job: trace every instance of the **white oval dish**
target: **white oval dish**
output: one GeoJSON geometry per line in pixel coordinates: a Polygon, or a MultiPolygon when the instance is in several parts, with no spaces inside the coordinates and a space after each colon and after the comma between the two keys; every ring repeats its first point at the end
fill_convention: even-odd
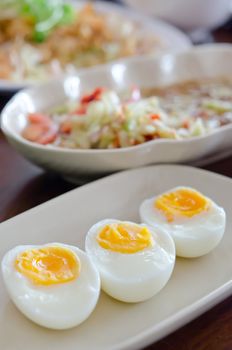
{"type": "Polygon", "coordinates": [[[218,128],[215,132],[206,136],[177,141],[168,139],[153,140],[139,145],[125,148],[108,150],[84,149],[66,149],[53,146],[44,146],[29,142],[19,134],[26,124],[26,116],[27,112],[43,111],[63,102],[67,97],[77,99],[84,91],[89,90],[99,85],[117,89],[124,89],[134,84],[144,87],[161,86],[191,79],[211,78],[225,76],[227,77],[232,69],[232,47],[228,45],[206,45],[182,53],[168,54],[158,57],[146,57],[123,60],[119,62],[82,71],[78,75],[68,77],[39,86],[35,88],[20,92],[7,104],[2,113],[2,129],[11,144],[24,156],[36,164],[59,173],[64,176],[73,178],[101,176],[101,175],[125,169],[138,167],[154,163],[179,163],[195,161],[218,152],[226,150],[232,146],[232,124],[218,128]]]}
{"type": "MultiPolygon", "coordinates": [[[[160,40],[163,46],[162,50],[157,48],[157,54],[164,51],[169,51],[176,52],[184,50],[192,45],[190,40],[187,35],[178,29],[171,25],[163,21],[158,19],[154,19],[147,17],[147,16],[126,7],[111,3],[107,3],[104,1],[98,1],[94,3],[94,6],[99,12],[119,15],[126,20],[130,20],[135,23],[141,28],[141,32],[144,32],[144,36],[147,33],[152,34],[160,40]]],[[[19,81],[19,82],[0,79],[0,91],[13,92],[26,87],[40,83],[37,81],[19,81]]],[[[66,1],[73,4],[77,9],[83,6],[87,1],[66,1]]]]}
{"type": "MultiPolygon", "coordinates": [[[[30,322],[10,303],[0,275],[0,349],[9,350],[28,350],[27,344],[34,350],[48,349],[69,350],[138,350],[158,340],[192,320],[232,294],[231,252],[232,248],[232,209],[231,205],[232,189],[232,180],[220,175],[194,168],[181,166],[160,165],[119,173],[78,188],[17,216],[5,222],[0,225],[0,260],[6,251],[19,244],[40,244],[49,241],[64,241],[68,244],[84,247],[86,233],[93,224],[105,218],[114,217],[139,223],[139,205],[145,198],[165,191],[176,186],[184,185],[192,187],[203,192],[224,208],[227,214],[228,220],[225,234],[219,246],[211,253],[201,258],[195,259],[177,259],[172,277],[162,291],[154,297],[145,302],[132,305],[118,302],[102,293],[96,308],[90,317],[81,325],[77,328],[62,332],[54,331],[49,331],[30,322]]],[[[197,327],[193,328],[192,338],[187,345],[192,343],[197,327]]],[[[214,311],[210,316],[216,315],[214,311]]]]}

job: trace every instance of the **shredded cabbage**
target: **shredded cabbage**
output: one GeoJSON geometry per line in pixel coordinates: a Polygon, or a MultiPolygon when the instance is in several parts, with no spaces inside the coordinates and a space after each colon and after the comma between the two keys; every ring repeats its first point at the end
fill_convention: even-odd
{"type": "Polygon", "coordinates": [[[68,104],[59,107],[47,114],[47,118],[56,126],[58,131],[53,144],[63,147],[88,149],[91,148],[105,149],[127,147],[136,145],[159,138],[182,140],[188,138],[202,136],[212,132],[221,125],[232,120],[231,114],[228,111],[230,106],[228,101],[211,100],[203,98],[200,104],[198,99],[195,105],[188,104],[192,101],[184,99],[184,105],[181,106],[179,99],[174,98],[172,102],[172,109],[169,103],[165,106],[163,97],[154,96],[142,98],[138,88],[133,92],[133,88],[128,92],[124,94],[120,94],[113,90],[102,88],[96,88],[93,92],[84,96],[77,102],[72,101],[68,104]],[[218,110],[219,114],[212,113],[212,108],[218,110]],[[220,115],[223,109],[225,115],[220,115]]]}

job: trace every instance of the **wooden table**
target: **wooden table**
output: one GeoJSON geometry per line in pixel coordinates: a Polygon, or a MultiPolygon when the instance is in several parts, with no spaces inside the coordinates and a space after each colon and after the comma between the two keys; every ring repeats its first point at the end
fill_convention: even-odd
{"type": "MultiPolygon", "coordinates": [[[[74,185],[68,183],[58,177],[48,174],[41,169],[31,164],[23,158],[9,146],[1,132],[0,133],[0,222],[10,218],[22,212],[74,188],[74,185]]],[[[197,319],[155,344],[146,349],[148,350],[232,350],[232,296],[197,319]]],[[[204,168],[227,176],[232,177],[232,156],[226,159],[204,167],[204,168]]],[[[218,41],[223,41],[232,42],[232,26],[228,25],[227,26],[214,32],[214,38],[218,41]]],[[[7,100],[7,96],[0,96],[0,108],[4,105],[7,100]]]]}

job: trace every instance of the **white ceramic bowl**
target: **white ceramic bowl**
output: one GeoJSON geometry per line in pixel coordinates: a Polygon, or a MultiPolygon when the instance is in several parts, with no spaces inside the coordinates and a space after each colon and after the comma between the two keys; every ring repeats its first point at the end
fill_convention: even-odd
{"type": "MultiPolygon", "coordinates": [[[[156,19],[149,18],[141,13],[113,3],[108,3],[104,1],[98,1],[93,3],[93,5],[97,11],[107,14],[120,16],[124,21],[130,21],[137,24],[144,36],[148,35],[153,35],[161,42],[161,47],[154,45],[154,52],[157,52],[157,54],[167,51],[176,52],[184,50],[192,45],[190,40],[187,35],[178,29],[171,25],[160,20],[156,19]]],[[[13,92],[26,87],[34,85],[39,82],[35,80],[27,81],[16,81],[4,80],[0,79],[0,91],[9,92],[13,92]]],[[[87,1],[80,1],[67,0],[68,3],[72,3],[77,9],[82,7],[87,1]]]]}
{"type": "Polygon", "coordinates": [[[187,30],[200,29],[211,29],[219,25],[229,17],[232,4],[231,0],[124,0],[125,3],[138,10],[147,14],[154,15],[166,20],[175,25],[187,30]]]}
{"type": "Polygon", "coordinates": [[[181,141],[162,139],[148,142],[127,148],[107,150],[83,150],[63,149],[53,146],[44,146],[29,142],[19,134],[26,124],[26,116],[27,112],[43,111],[63,102],[67,97],[76,99],[84,92],[100,85],[118,89],[124,89],[134,84],[143,87],[161,86],[191,79],[197,79],[226,76],[232,73],[232,45],[207,45],[194,48],[183,53],[173,54],[167,54],[157,58],[148,57],[123,60],[113,64],[81,71],[78,75],[51,82],[38,87],[22,91],[15,95],[6,106],[2,113],[2,129],[9,141],[20,153],[33,162],[43,167],[73,178],[98,176],[125,169],[138,167],[153,163],[182,162],[189,162],[229,148],[232,144],[232,124],[219,128],[213,133],[203,137],[197,137],[181,141]]]}

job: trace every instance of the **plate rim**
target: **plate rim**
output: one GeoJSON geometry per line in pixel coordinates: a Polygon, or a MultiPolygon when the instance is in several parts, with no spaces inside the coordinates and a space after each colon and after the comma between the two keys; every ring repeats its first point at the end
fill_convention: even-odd
{"type": "Polygon", "coordinates": [[[160,322],[157,327],[156,324],[132,338],[120,343],[117,345],[110,348],[110,350],[139,350],[143,347],[153,344],[184,326],[209,310],[224,300],[232,295],[232,280],[231,280],[216,289],[212,292],[205,296],[199,299],[195,302],[189,305],[160,322]],[[157,335],[157,331],[159,334],[157,335]],[[135,342],[136,344],[132,343],[135,342]]]}
{"type": "Polygon", "coordinates": [[[79,185],[75,188],[46,201],[31,208],[8,219],[0,222],[0,226],[7,224],[12,221],[27,214],[35,211],[39,208],[45,206],[49,206],[54,202],[59,201],[63,198],[75,192],[84,190],[89,187],[94,186],[102,182],[109,181],[114,178],[116,178],[130,173],[131,172],[139,172],[146,171],[146,169],[167,168],[181,168],[185,171],[189,170],[210,176],[216,178],[220,179],[225,182],[230,182],[232,185],[232,179],[228,176],[218,173],[205,169],[199,168],[193,165],[170,163],[165,163],[163,164],[156,164],[127,169],[110,174],[94,180],[84,184],[79,185]]]}

